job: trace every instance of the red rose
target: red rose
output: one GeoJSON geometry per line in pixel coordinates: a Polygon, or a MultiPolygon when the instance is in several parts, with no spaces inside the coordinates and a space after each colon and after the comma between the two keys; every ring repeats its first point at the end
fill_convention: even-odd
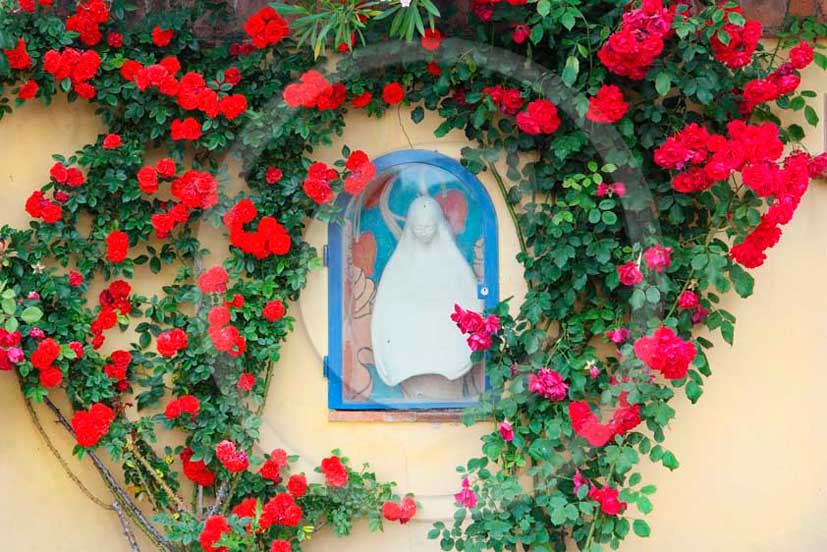
{"type": "Polygon", "coordinates": [[[223,552],[227,550],[227,547],[217,547],[213,545],[220,540],[223,534],[232,532],[232,528],[229,525],[226,518],[221,515],[213,515],[207,519],[198,540],[205,552],[223,552]]]}
{"type": "Polygon", "coordinates": [[[278,493],[274,498],[264,505],[260,523],[263,530],[275,525],[289,527],[295,527],[299,525],[303,516],[303,512],[300,506],[295,503],[295,499],[289,493],[278,493]]]}
{"type": "Polygon", "coordinates": [[[262,311],[264,318],[271,322],[275,322],[282,318],[286,311],[284,304],[279,300],[268,301],[262,311]]]}
{"type": "Polygon", "coordinates": [[[619,501],[619,490],[605,486],[600,489],[595,487],[591,487],[588,493],[588,498],[599,503],[601,511],[605,514],[611,516],[617,516],[625,510],[627,503],[619,501]]]}
{"type": "Polygon", "coordinates": [[[223,82],[232,86],[234,86],[240,83],[242,78],[240,71],[237,67],[230,67],[224,71],[224,78],[223,82]]]}
{"type": "Polygon", "coordinates": [[[429,28],[425,30],[424,34],[421,38],[421,44],[423,48],[429,51],[433,51],[439,48],[442,42],[443,36],[438,29],[431,29],[429,28]]]}
{"type": "Polygon", "coordinates": [[[215,480],[215,476],[207,467],[203,460],[190,461],[194,454],[191,448],[187,447],[181,451],[180,456],[182,462],[184,475],[190,480],[202,486],[211,486],[215,480]]]}
{"type": "Polygon", "coordinates": [[[229,309],[227,306],[217,305],[210,309],[208,316],[208,321],[210,326],[222,328],[230,323],[231,319],[231,314],[229,309]]]}
{"type": "Polygon", "coordinates": [[[2,51],[6,55],[10,68],[17,70],[24,70],[32,67],[32,62],[27,50],[26,44],[23,38],[18,38],[17,46],[13,49],[6,49],[2,51]]]}
{"type": "Polygon", "coordinates": [[[427,67],[427,71],[432,75],[436,76],[440,76],[442,71],[438,64],[437,64],[436,60],[431,60],[428,65],[427,67]]]}
{"type": "Polygon", "coordinates": [[[132,82],[137,74],[143,69],[143,65],[135,60],[126,60],[123,64],[120,69],[120,73],[123,78],[127,81],[132,82]]]}
{"type": "Polygon", "coordinates": [[[348,480],[348,473],[346,468],[341,462],[340,458],[337,456],[333,456],[328,458],[323,459],[321,463],[321,469],[329,486],[339,488],[344,487],[348,480]]]}
{"type": "Polygon", "coordinates": [[[683,340],[675,334],[674,330],[668,327],[662,327],[654,331],[652,336],[639,338],[634,345],[635,355],[650,368],[661,372],[666,379],[682,379],[686,374],[690,364],[697,354],[696,346],[691,342],[683,340]]]}
{"type": "Polygon", "coordinates": [[[69,285],[73,287],[79,287],[83,282],[83,275],[76,271],[70,271],[69,275],[68,280],[69,285]]]}
{"type": "Polygon", "coordinates": [[[287,541],[279,539],[272,542],[269,552],[291,552],[292,548],[291,544],[287,541]]]}
{"type": "Polygon", "coordinates": [[[29,80],[24,84],[21,87],[18,92],[18,98],[25,100],[34,98],[38,94],[39,87],[37,82],[33,80],[29,80]]]}
{"type": "Polygon", "coordinates": [[[75,354],[76,356],[75,360],[79,360],[83,358],[84,352],[83,344],[77,341],[73,341],[69,343],[69,346],[75,354]]]}
{"type": "Polygon", "coordinates": [[[699,299],[698,295],[694,292],[690,290],[685,290],[680,294],[678,301],[678,307],[682,310],[691,310],[696,308],[699,303],[699,299]]]}
{"type": "Polygon", "coordinates": [[[138,171],[137,176],[139,187],[143,193],[150,194],[154,194],[159,189],[158,178],[158,174],[156,169],[152,167],[143,167],[138,171]]]}
{"type": "Polygon", "coordinates": [[[657,243],[656,245],[647,249],[643,254],[643,258],[646,262],[648,270],[654,270],[659,273],[662,273],[664,269],[671,266],[671,247],[664,247],[657,243]]]}
{"type": "Polygon", "coordinates": [[[598,123],[613,123],[618,121],[623,118],[628,109],[628,105],[624,100],[623,94],[617,86],[611,85],[603,85],[599,90],[596,96],[589,99],[589,107],[585,117],[589,120],[598,123]]]}
{"type": "Polygon", "coordinates": [[[50,175],[52,179],[61,184],[65,184],[68,178],[68,172],[66,167],[61,163],[58,162],[54,164],[50,170],[50,175]]]}
{"type": "Polygon", "coordinates": [[[224,440],[217,445],[215,450],[217,458],[227,470],[233,473],[237,473],[246,470],[249,465],[247,453],[241,450],[236,450],[236,445],[232,441],[224,440]]]}
{"type": "Polygon", "coordinates": [[[159,354],[164,357],[173,357],[180,350],[187,348],[188,342],[186,333],[182,330],[178,328],[162,333],[158,336],[156,344],[159,354]]]}
{"type": "Polygon", "coordinates": [[[281,170],[274,167],[269,167],[265,174],[265,181],[269,184],[275,184],[279,182],[283,176],[283,172],[281,170]]]}
{"type": "Polygon", "coordinates": [[[387,501],[383,504],[382,511],[383,517],[388,521],[393,522],[398,521],[400,517],[401,513],[401,508],[400,504],[391,501],[387,501]]]}
{"type": "Polygon", "coordinates": [[[251,391],[255,385],[256,379],[254,375],[250,373],[242,373],[239,377],[237,383],[237,388],[242,391],[247,392],[251,391]]]}
{"type": "Polygon", "coordinates": [[[110,47],[117,48],[121,48],[123,45],[123,38],[122,34],[115,32],[109,32],[107,36],[107,42],[110,47]]]}
{"type": "Polygon", "coordinates": [[[622,285],[633,286],[643,282],[643,275],[636,262],[630,261],[616,268],[622,285]]]}
{"type": "Polygon", "coordinates": [[[245,96],[241,94],[235,94],[222,98],[219,102],[219,111],[229,120],[235,119],[242,114],[247,111],[248,107],[247,101],[245,96]]]}
{"type": "Polygon", "coordinates": [[[800,41],[798,45],[792,48],[790,52],[790,62],[795,68],[800,70],[805,68],[814,60],[814,48],[805,41],[800,41]]]}
{"type": "Polygon", "coordinates": [[[531,135],[544,134],[552,134],[560,127],[560,120],[558,116],[556,107],[550,100],[542,99],[533,101],[528,104],[526,112],[522,112],[517,115],[517,126],[524,132],[531,135]]]}
{"type": "Polygon", "coordinates": [[[56,203],[48,202],[43,205],[41,210],[43,221],[48,224],[53,224],[59,220],[62,216],[62,207],[56,203]]]}
{"type": "Polygon", "coordinates": [[[176,172],[176,165],[174,160],[168,158],[164,158],[157,163],[155,168],[160,175],[165,178],[170,178],[175,176],[176,172]]]}
{"type": "Polygon", "coordinates": [[[109,233],[106,239],[107,249],[106,254],[109,262],[117,264],[123,262],[126,258],[129,245],[129,236],[124,232],[116,230],[109,233]]]}
{"type": "Polygon", "coordinates": [[[60,347],[55,340],[50,337],[39,342],[37,348],[33,353],[30,360],[33,366],[39,370],[44,370],[50,367],[57,359],[61,351],[60,347]]]}
{"type": "Polygon", "coordinates": [[[372,100],[372,94],[368,91],[366,91],[361,94],[353,97],[351,101],[353,106],[357,108],[361,108],[366,106],[370,104],[372,100]]]}
{"type": "Polygon", "coordinates": [[[403,100],[405,93],[403,88],[398,82],[391,82],[384,86],[383,91],[383,98],[386,103],[390,105],[397,104],[403,100]]]}
{"type": "Polygon", "coordinates": [[[174,33],[173,29],[163,30],[160,26],[156,25],[152,31],[152,38],[153,44],[159,47],[164,47],[168,45],[171,41],[173,37],[174,33]]]}
{"type": "Polygon", "coordinates": [[[115,149],[123,145],[123,143],[120,134],[108,134],[103,141],[103,149],[115,149]]]}
{"type": "Polygon", "coordinates": [[[202,131],[201,125],[196,119],[189,117],[183,120],[174,119],[171,126],[171,136],[173,140],[196,140],[201,137],[202,131]]]}
{"type": "Polygon", "coordinates": [[[252,38],[253,45],[259,49],[276,44],[283,40],[289,33],[289,28],[287,23],[273,8],[268,6],[262,9],[247,20],[244,27],[245,32],[252,38]]]}
{"type": "Polygon", "coordinates": [[[288,491],[295,497],[298,498],[304,496],[307,490],[307,482],[305,476],[302,474],[294,474],[289,478],[287,486],[288,491]]]}
{"type": "Polygon", "coordinates": [[[217,294],[222,294],[226,292],[228,279],[229,277],[227,271],[221,266],[215,266],[204,272],[198,277],[198,286],[201,291],[206,294],[216,293],[217,294]]]}
{"type": "Polygon", "coordinates": [[[87,411],[77,411],[71,420],[71,424],[75,433],[77,442],[81,446],[86,448],[95,446],[108,431],[111,423],[114,419],[114,412],[106,405],[100,403],[96,403],[87,411]]]}
{"type": "Polygon", "coordinates": [[[346,167],[351,174],[345,179],[344,186],[345,192],[355,195],[361,192],[367,183],[375,177],[376,171],[374,164],[371,162],[366,153],[360,150],[353,151],[346,162],[346,167]]]}

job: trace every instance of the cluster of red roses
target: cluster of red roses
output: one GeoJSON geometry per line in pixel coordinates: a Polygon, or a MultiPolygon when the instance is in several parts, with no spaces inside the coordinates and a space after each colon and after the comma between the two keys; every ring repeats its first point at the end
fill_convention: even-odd
{"type": "Polygon", "coordinates": [[[486,87],[482,90],[482,94],[489,97],[500,112],[507,115],[516,115],[523,107],[525,103],[520,90],[515,88],[505,88],[499,85],[486,87]]]}
{"type": "Polygon", "coordinates": [[[158,352],[162,357],[169,358],[175,356],[178,352],[187,348],[188,344],[188,340],[186,332],[180,328],[177,328],[161,333],[156,340],[156,345],[158,352]]]}
{"type": "Polygon", "coordinates": [[[36,5],[47,7],[53,5],[54,0],[37,0],[37,4],[34,0],[19,0],[19,4],[22,10],[28,13],[34,13],[36,10],[36,5]]]}
{"type": "Polygon", "coordinates": [[[93,336],[92,345],[95,350],[99,349],[103,345],[105,338],[102,332],[115,326],[118,320],[118,312],[122,316],[127,316],[133,309],[128,297],[131,292],[131,287],[126,281],[120,280],[115,280],[105,289],[99,294],[99,301],[101,309],[98,313],[95,320],[91,323],[90,331],[93,336]]]}
{"type": "Polygon", "coordinates": [[[635,355],[649,368],[660,372],[667,379],[681,379],[685,377],[689,366],[694,359],[697,353],[696,345],[689,341],[685,341],[675,334],[674,329],[667,327],[661,327],[654,331],[653,335],[640,337],[634,344],[635,355]]]}
{"type": "Polygon", "coordinates": [[[611,516],[616,516],[626,510],[627,503],[619,500],[619,490],[608,486],[604,486],[601,488],[591,487],[587,495],[588,499],[598,502],[602,513],[611,516]]]}
{"type": "Polygon", "coordinates": [[[165,408],[165,417],[170,420],[176,419],[183,414],[189,414],[192,420],[198,415],[200,408],[200,403],[197,397],[187,394],[180,397],[169,402],[165,408]]]}
{"type": "Polygon", "coordinates": [[[215,475],[206,465],[205,460],[192,461],[195,452],[189,447],[185,447],[179,455],[181,460],[184,474],[188,479],[201,486],[210,486],[214,484],[215,480],[215,475]]]}
{"type": "Polygon", "coordinates": [[[321,470],[325,477],[327,485],[332,487],[339,488],[344,487],[348,481],[349,475],[346,467],[338,456],[332,456],[322,460],[321,465],[321,470]]]}
{"type": "Polygon", "coordinates": [[[267,6],[248,18],[244,27],[245,32],[251,37],[253,44],[256,48],[262,49],[280,42],[289,35],[289,27],[287,22],[271,7],[267,6]]]}
{"type": "Polygon", "coordinates": [[[601,123],[614,123],[622,119],[628,109],[628,105],[625,101],[622,92],[616,85],[603,85],[598,91],[597,95],[589,99],[589,104],[586,118],[592,122],[601,123]]]}
{"type": "Polygon", "coordinates": [[[345,178],[343,188],[345,192],[354,195],[360,193],[364,188],[376,175],[376,170],[375,166],[364,151],[356,150],[351,153],[346,162],[345,166],[349,174],[345,178]]]}
{"type": "Polygon", "coordinates": [[[47,338],[40,341],[31,356],[30,360],[32,364],[39,372],[39,378],[42,385],[47,388],[56,387],[62,383],[62,371],[53,365],[61,353],[61,347],[53,338],[47,338]]]}
{"type": "MultiPolygon", "coordinates": [[[[36,189],[29,197],[25,203],[25,211],[33,218],[42,218],[43,222],[49,224],[53,224],[62,218],[62,205],[46,198],[42,191],[36,189]]],[[[55,199],[58,199],[59,192],[55,192],[55,199]]]]}
{"type": "Polygon", "coordinates": [[[800,84],[801,80],[797,71],[805,68],[814,60],[814,49],[805,41],[801,41],[797,46],[791,49],[789,62],[783,64],[771,74],[765,78],[761,78],[750,81],[745,84],[742,94],[744,100],[740,107],[741,112],[746,115],[758,105],[775,100],[796,90],[800,84]]]}
{"type": "Polygon", "coordinates": [[[315,108],[320,111],[337,109],[346,99],[347,93],[345,85],[341,83],[332,84],[319,72],[315,70],[307,70],[300,78],[300,82],[292,83],[285,88],[283,95],[286,104],[292,108],[304,107],[309,108],[315,108]]]}
{"type": "Polygon", "coordinates": [[[80,169],[73,167],[67,167],[58,162],[54,164],[50,170],[50,176],[56,183],[72,187],[77,187],[83,185],[85,181],[84,176],[80,169]]]}
{"type": "Polygon", "coordinates": [[[101,0],[88,0],[78,2],[75,8],[75,13],[66,20],[66,30],[79,33],[79,38],[82,43],[87,46],[95,46],[101,41],[102,35],[100,25],[107,22],[110,14],[109,7],[106,3],[101,0]]]}
{"type": "Polygon", "coordinates": [[[72,427],[75,433],[76,439],[79,445],[87,448],[95,446],[108,432],[115,415],[112,409],[101,403],[95,403],[86,411],[80,410],[76,411],[71,421],[72,427]]]}
{"type": "Polygon", "coordinates": [[[308,169],[308,174],[303,184],[303,189],[306,195],[312,199],[318,204],[324,204],[330,202],[334,198],[331,182],[339,178],[339,174],[334,168],[328,167],[324,162],[317,162],[310,165],[308,169]]]}
{"type": "Polygon", "coordinates": [[[245,231],[244,225],[251,222],[258,216],[258,212],[253,202],[249,199],[241,199],[224,215],[223,220],[230,232],[230,243],[242,251],[253,255],[258,259],[264,259],[272,255],[283,255],[289,252],[291,245],[291,239],[285,227],[280,224],[273,216],[262,217],[259,221],[255,232],[245,231]]]}
{"type": "Polygon", "coordinates": [[[61,81],[68,78],[76,94],[82,98],[91,99],[96,95],[96,89],[89,82],[97,73],[101,64],[101,59],[98,53],[92,49],[83,51],[65,47],[62,51],[51,50],[45,53],[43,60],[43,70],[53,75],[56,81],[61,81]]]}
{"type": "MultiPolygon", "coordinates": [[[[756,20],[747,20],[743,26],[729,22],[729,13],[736,13],[743,16],[743,12],[740,6],[723,8],[727,22],[718,32],[714,33],[710,41],[713,53],[716,59],[730,68],[735,69],[745,66],[752,61],[752,56],[762,35],[762,24],[756,20]],[[727,43],[722,42],[719,36],[719,31],[727,34],[729,38],[727,43]]],[[[707,25],[711,25],[713,21],[707,21],[707,25]]]]}
{"type": "Polygon", "coordinates": [[[610,72],[636,80],[642,80],[655,60],[664,50],[664,41],[673,33],[671,27],[678,2],[668,9],[664,9],[662,0],[643,0],[641,7],[625,12],[620,29],[612,34],[597,53],[599,59],[610,72]]]}
{"type": "Polygon", "coordinates": [[[619,405],[612,414],[610,421],[606,424],[601,424],[597,415],[592,412],[588,403],[581,401],[574,401],[568,404],[568,412],[572,423],[572,427],[576,434],[586,439],[591,446],[602,447],[616,436],[622,435],[636,427],[640,422],[640,408],[639,404],[629,405],[627,399],[627,392],[622,392],[618,399],[619,405]]]}
{"type": "Polygon", "coordinates": [[[517,114],[516,121],[518,127],[524,132],[531,135],[546,134],[553,134],[559,127],[561,122],[556,107],[550,100],[544,99],[539,99],[528,103],[527,110],[517,114]]]}
{"type": "MultiPolygon", "coordinates": [[[[233,357],[238,357],[244,354],[246,350],[246,341],[237,328],[230,324],[231,318],[231,313],[228,305],[218,305],[213,307],[208,314],[208,319],[209,323],[208,334],[216,350],[224,352],[233,357]]],[[[223,270],[220,266],[215,268],[223,270]]]]}
{"type": "Polygon", "coordinates": [[[128,351],[122,350],[116,350],[110,356],[109,362],[104,365],[104,372],[110,379],[114,380],[114,387],[119,392],[123,392],[127,390],[129,386],[127,375],[127,370],[132,361],[132,356],[128,351]]]}
{"type": "MultiPolygon", "coordinates": [[[[247,98],[242,94],[218,94],[224,84],[235,86],[241,79],[241,75],[237,68],[231,66],[224,74],[223,82],[214,81],[208,84],[203,76],[196,72],[188,72],[178,80],[177,76],[181,69],[180,61],[172,55],[155,64],[145,66],[134,60],[128,60],[121,66],[120,73],[124,79],[135,84],[139,90],[145,91],[151,87],[156,88],[160,94],[176,99],[177,105],[187,111],[199,111],[210,118],[216,118],[220,113],[228,120],[233,120],[248,110],[247,98]]],[[[172,138],[176,140],[197,140],[201,135],[201,124],[194,118],[188,117],[184,119],[174,119],[171,126],[172,138]]]]}
{"type": "Polygon", "coordinates": [[[455,303],[454,312],[450,315],[451,319],[457,326],[463,334],[468,334],[467,342],[471,351],[481,351],[489,349],[492,344],[492,335],[497,333],[500,328],[500,319],[495,315],[491,314],[484,318],[481,314],[474,311],[466,310],[455,303]]]}
{"type": "Polygon", "coordinates": [[[19,38],[15,48],[2,50],[8,61],[10,68],[16,70],[24,70],[30,68],[32,65],[32,61],[27,51],[27,46],[23,38],[19,38]]]}
{"type": "Polygon", "coordinates": [[[408,523],[415,515],[417,511],[417,505],[415,501],[412,497],[403,497],[400,502],[387,501],[383,504],[382,511],[383,517],[390,522],[394,522],[398,521],[402,526],[408,523]]]}
{"type": "Polygon", "coordinates": [[[249,466],[249,459],[247,453],[242,450],[238,450],[234,442],[227,440],[222,440],[215,448],[216,457],[227,470],[232,473],[237,473],[246,470],[249,466]]]}
{"type": "Polygon", "coordinates": [[[107,236],[105,240],[107,248],[106,249],[107,258],[109,262],[116,264],[122,263],[126,258],[129,245],[129,236],[125,232],[118,230],[112,230],[107,236]]]}
{"type": "Polygon", "coordinates": [[[9,332],[4,328],[0,328],[0,371],[8,371],[12,369],[14,365],[21,363],[25,360],[25,354],[23,350],[20,346],[22,339],[22,335],[20,331],[16,330],[9,332]]]}

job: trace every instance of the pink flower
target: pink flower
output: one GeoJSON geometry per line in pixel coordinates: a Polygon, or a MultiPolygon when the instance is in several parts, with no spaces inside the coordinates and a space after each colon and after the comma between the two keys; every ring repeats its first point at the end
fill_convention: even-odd
{"type": "Polygon", "coordinates": [[[17,347],[12,347],[8,349],[7,356],[9,361],[13,364],[19,364],[25,360],[25,354],[23,350],[17,347]]]}
{"type": "Polygon", "coordinates": [[[553,401],[560,401],[566,399],[569,386],[563,380],[562,376],[554,370],[543,368],[536,374],[529,375],[529,391],[553,401]]]}
{"type": "Polygon", "coordinates": [[[455,304],[454,308],[454,312],[451,316],[451,320],[455,322],[457,326],[463,334],[476,332],[482,328],[484,322],[482,317],[479,313],[461,308],[459,305],[455,304]]]}
{"type": "Polygon", "coordinates": [[[591,379],[594,379],[598,377],[600,373],[600,369],[598,368],[596,364],[592,363],[590,366],[589,371],[589,375],[591,379]]]}
{"type": "Polygon", "coordinates": [[[604,488],[599,489],[595,487],[590,489],[587,498],[599,502],[601,511],[606,515],[615,516],[621,513],[625,510],[627,503],[619,501],[619,494],[618,490],[607,486],[602,487],[604,488]]]}
{"type": "Polygon", "coordinates": [[[499,434],[504,441],[508,442],[512,442],[514,438],[514,431],[512,425],[509,423],[504,421],[499,424],[498,430],[499,434]]]}
{"type": "Polygon", "coordinates": [[[490,315],[483,321],[483,330],[488,333],[493,334],[497,333],[500,328],[500,319],[495,315],[490,315]]]}
{"type": "Polygon", "coordinates": [[[638,264],[632,261],[629,261],[616,268],[622,285],[633,286],[643,282],[643,274],[639,269],[638,264]]]}
{"type": "Polygon", "coordinates": [[[616,329],[607,331],[605,335],[610,341],[617,345],[621,344],[627,340],[630,337],[631,333],[626,327],[621,327],[616,329]]]}
{"type": "Polygon", "coordinates": [[[685,290],[680,294],[678,301],[678,307],[682,310],[689,310],[693,309],[699,305],[699,298],[697,294],[690,290],[685,290]]]}
{"type": "Polygon", "coordinates": [[[639,338],[634,345],[635,355],[650,368],[661,372],[666,379],[680,379],[686,376],[689,366],[697,354],[696,345],[690,341],[685,341],[676,335],[673,329],[666,326],[656,329],[652,336],[639,338]]]}
{"type": "Polygon", "coordinates": [[[664,247],[657,243],[656,245],[646,250],[643,254],[643,258],[646,262],[648,270],[654,270],[659,273],[663,272],[663,270],[671,265],[671,257],[672,247],[664,247]]]}
{"type": "Polygon", "coordinates": [[[467,478],[462,481],[462,490],[454,495],[456,502],[469,509],[475,508],[477,504],[477,494],[470,488],[470,484],[467,478]]]}
{"type": "Polygon", "coordinates": [[[37,327],[34,327],[29,330],[29,337],[38,340],[45,338],[45,332],[41,329],[37,327]]]}
{"type": "Polygon", "coordinates": [[[467,342],[472,351],[481,351],[489,349],[491,347],[492,343],[491,335],[486,332],[475,332],[468,337],[467,342]]]}
{"type": "Polygon", "coordinates": [[[32,300],[39,300],[41,297],[39,293],[35,291],[32,291],[27,294],[27,299],[32,300]]]}
{"type": "Polygon", "coordinates": [[[710,312],[699,304],[694,311],[691,316],[691,320],[693,324],[698,324],[702,322],[710,312]]]}

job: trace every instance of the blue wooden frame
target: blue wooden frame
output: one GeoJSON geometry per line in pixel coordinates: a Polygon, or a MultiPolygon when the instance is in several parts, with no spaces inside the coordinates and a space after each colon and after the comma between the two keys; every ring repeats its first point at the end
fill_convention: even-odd
{"type": "MultiPolygon", "coordinates": [[[[388,401],[380,403],[360,402],[347,403],[343,399],[342,371],[343,287],[342,276],[345,253],[342,249],[342,229],[340,223],[334,222],[328,226],[328,245],[326,249],[325,260],[328,270],[328,317],[329,353],[324,360],[324,372],[328,380],[328,407],[332,410],[366,411],[391,410],[459,409],[478,404],[476,401],[441,403],[413,403],[388,401]]],[[[378,174],[397,165],[411,163],[427,164],[447,171],[464,184],[483,211],[482,216],[485,282],[479,288],[487,287],[487,293],[480,293],[486,309],[494,308],[499,302],[499,264],[497,219],[491,198],[480,181],[456,160],[436,152],[421,150],[407,150],[387,154],[373,160],[378,174]]],[[[348,196],[342,193],[338,201],[339,207],[345,208],[350,201],[360,200],[361,196],[348,196]]]]}

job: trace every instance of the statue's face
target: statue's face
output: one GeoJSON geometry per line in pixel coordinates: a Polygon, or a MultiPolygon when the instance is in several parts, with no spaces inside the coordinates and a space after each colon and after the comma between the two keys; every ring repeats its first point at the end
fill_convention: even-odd
{"type": "Polygon", "coordinates": [[[406,225],[410,225],[414,237],[420,242],[424,244],[430,243],[437,234],[439,223],[439,219],[442,215],[439,205],[436,201],[429,197],[421,197],[414,200],[409,208],[406,225]]]}

